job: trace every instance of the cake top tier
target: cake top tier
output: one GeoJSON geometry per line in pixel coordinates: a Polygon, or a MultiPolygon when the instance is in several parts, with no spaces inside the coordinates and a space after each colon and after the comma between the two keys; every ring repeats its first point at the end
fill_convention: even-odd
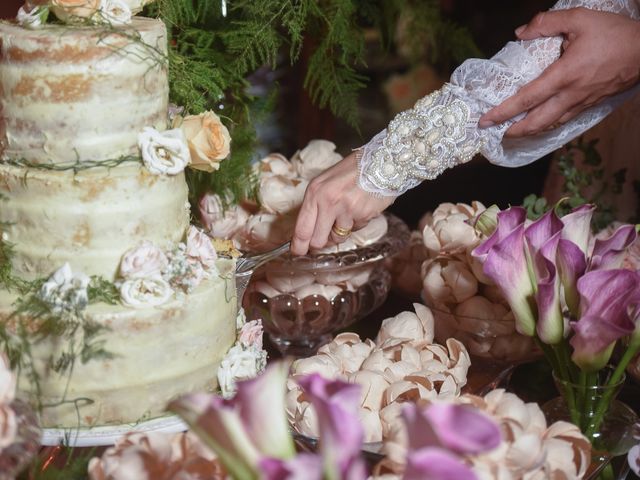
{"type": "Polygon", "coordinates": [[[167,38],[165,26],[160,20],[134,17],[128,25],[43,25],[36,29],[30,29],[11,23],[0,23],[0,158],[30,164],[72,164],[78,162],[111,160],[130,155],[138,156],[137,139],[139,132],[149,125],[163,131],[167,125],[168,88],[167,71],[167,38]]]}

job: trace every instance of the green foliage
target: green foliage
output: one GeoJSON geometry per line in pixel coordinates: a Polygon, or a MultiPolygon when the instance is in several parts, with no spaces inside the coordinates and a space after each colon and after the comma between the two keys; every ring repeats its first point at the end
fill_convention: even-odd
{"type": "Polygon", "coordinates": [[[366,86],[367,78],[358,70],[365,65],[365,29],[375,28],[379,30],[384,43],[389,44],[401,14],[407,21],[408,37],[417,44],[428,41],[430,58],[437,60],[449,58],[457,62],[478,53],[467,31],[442,18],[437,0],[234,0],[228,3],[228,16],[223,18],[220,0],[158,0],[147,7],[146,15],[161,17],[168,26],[170,40],[169,69],[171,102],[186,108],[190,115],[212,110],[221,115],[232,136],[232,151],[230,157],[222,162],[220,170],[211,174],[197,172],[190,175],[192,203],[206,190],[215,190],[231,201],[240,199],[243,192],[252,191],[255,187],[250,165],[256,137],[254,127],[256,117],[265,106],[249,93],[248,77],[259,68],[267,66],[273,69],[283,63],[293,64],[299,59],[304,47],[308,55],[308,68],[304,75],[304,85],[313,101],[320,107],[326,107],[354,127],[358,128],[357,101],[359,92],[366,86]]]}
{"type": "MultiPolygon", "coordinates": [[[[616,208],[606,199],[607,193],[620,194],[625,181],[626,169],[621,169],[615,172],[610,180],[605,179],[605,172],[601,157],[596,148],[598,140],[585,141],[581,136],[574,142],[566,145],[563,153],[559,156],[558,163],[559,170],[564,179],[563,189],[564,201],[558,203],[555,207],[560,216],[567,214],[575,207],[591,202],[597,206],[593,219],[593,225],[597,232],[616,220],[616,208]],[[581,155],[582,163],[577,165],[573,156],[577,153],[581,155]]],[[[524,198],[523,205],[527,210],[529,218],[537,219],[552,207],[545,199],[532,194],[524,198]]]]}
{"type": "Polygon", "coordinates": [[[18,477],[18,480],[86,480],[89,461],[98,454],[95,447],[77,449],[72,447],[60,446],[60,451],[57,452],[58,458],[65,459],[64,464],[60,465],[58,461],[45,465],[49,458],[44,454],[51,452],[48,450],[44,450],[41,455],[31,464],[29,468],[18,477]]]}

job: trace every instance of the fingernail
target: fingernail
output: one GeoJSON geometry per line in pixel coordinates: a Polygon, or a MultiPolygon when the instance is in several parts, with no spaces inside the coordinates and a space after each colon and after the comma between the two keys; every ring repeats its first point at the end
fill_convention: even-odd
{"type": "Polygon", "coordinates": [[[495,125],[495,123],[489,120],[480,120],[478,124],[479,128],[487,128],[491,127],[495,125]]]}
{"type": "Polygon", "coordinates": [[[527,25],[525,24],[526,25],[519,26],[519,27],[515,29],[515,34],[516,36],[520,36],[520,35],[525,29],[527,25]]]}

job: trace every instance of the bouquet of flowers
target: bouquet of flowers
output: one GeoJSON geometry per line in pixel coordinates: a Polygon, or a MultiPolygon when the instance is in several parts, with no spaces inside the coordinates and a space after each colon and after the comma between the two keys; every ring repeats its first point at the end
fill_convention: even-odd
{"type": "Polygon", "coordinates": [[[490,237],[473,250],[473,255],[483,262],[483,271],[501,290],[515,315],[517,331],[534,338],[543,350],[553,369],[557,384],[565,400],[571,419],[592,440],[596,438],[618,387],[622,384],[625,368],[640,348],[640,271],[621,268],[626,251],[637,239],[636,227],[623,223],[607,238],[594,238],[590,227],[594,206],[582,205],[560,219],[553,208],[533,223],[527,223],[525,208],[513,207],[498,213],[495,229],[490,237]],[[618,362],[612,365],[614,348],[619,344],[625,348],[618,362]]]}

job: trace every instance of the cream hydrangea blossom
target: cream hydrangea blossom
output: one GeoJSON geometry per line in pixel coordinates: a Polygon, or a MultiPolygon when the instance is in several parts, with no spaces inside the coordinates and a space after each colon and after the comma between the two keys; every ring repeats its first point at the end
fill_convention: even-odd
{"type": "Polygon", "coordinates": [[[88,303],[88,295],[87,288],[90,282],[90,278],[86,275],[80,272],[73,272],[68,262],[67,262],[52,275],[42,286],[38,294],[39,298],[46,303],[54,314],[60,314],[64,312],[70,312],[84,309],[88,303]]]}
{"type": "Polygon", "coordinates": [[[236,320],[238,331],[237,341],[234,346],[227,352],[218,369],[217,376],[220,389],[223,397],[228,398],[233,397],[236,391],[236,385],[238,381],[254,378],[266,369],[267,353],[263,348],[263,329],[261,320],[246,322],[246,315],[241,307],[236,320]]]}

